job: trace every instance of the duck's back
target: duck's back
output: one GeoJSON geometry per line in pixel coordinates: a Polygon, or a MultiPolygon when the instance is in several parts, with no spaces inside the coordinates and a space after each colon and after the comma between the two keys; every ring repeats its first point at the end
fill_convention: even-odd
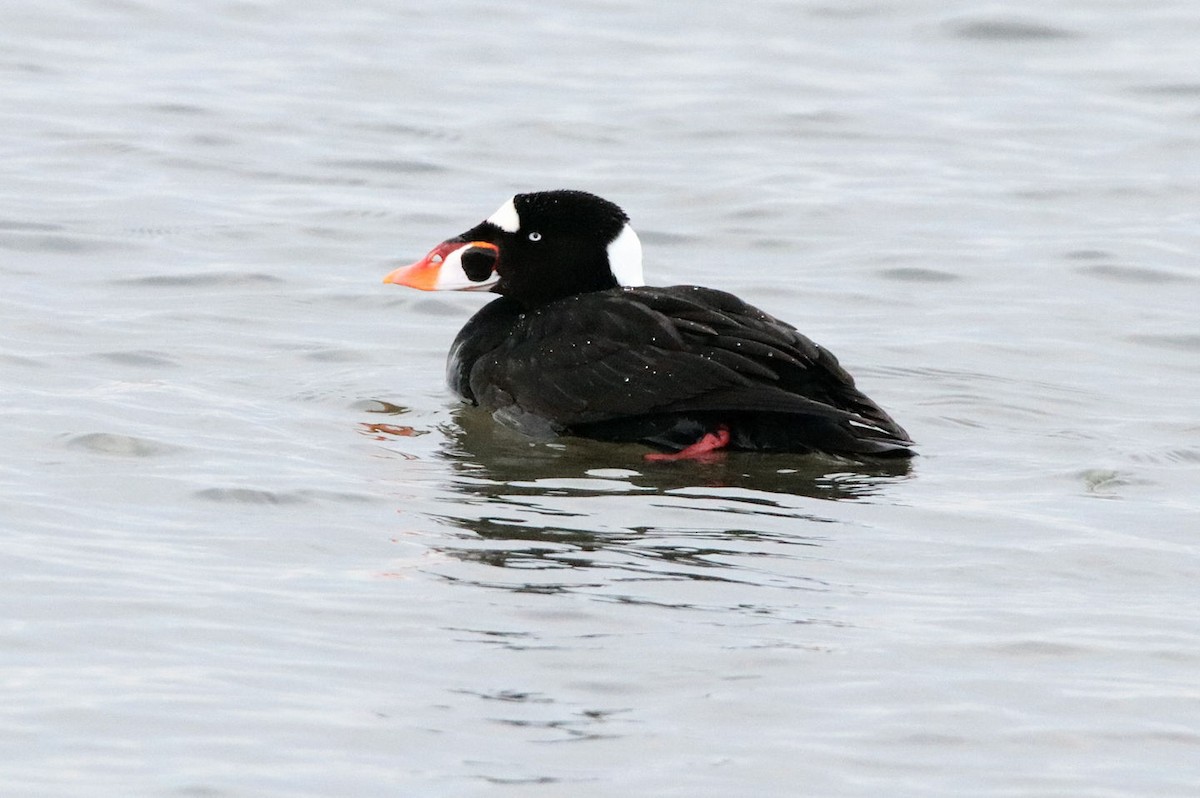
{"type": "Polygon", "coordinates": [[[610,440],[639,440],[670,449],[682,449],[716,424],[729,427],[732,448],[898,456],[911,455],[909,435],[858,388],[833,355],[784,323],[725,292],[694,286],[622,288],[579,294],[529,310],[503,296],[483,308],[461,331],[450,353],[448,376],[452,388],[461,396],[502,416],[539,418],[560,432],[610,440]]]}

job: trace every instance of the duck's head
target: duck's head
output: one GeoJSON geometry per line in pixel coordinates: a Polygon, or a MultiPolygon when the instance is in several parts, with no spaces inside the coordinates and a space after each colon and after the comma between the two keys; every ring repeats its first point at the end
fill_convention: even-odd
{"type": "Polygon", "coordinates": [[[576,294],[617,287],[643,285],[640,242],[623,210],[615,204],[585,191],[556,190],[515,195],[484,221],[469,230],[434,247],[422,260],[389,273],[383,281],[426,290],[491,290],[532,306],[576,294]]]}

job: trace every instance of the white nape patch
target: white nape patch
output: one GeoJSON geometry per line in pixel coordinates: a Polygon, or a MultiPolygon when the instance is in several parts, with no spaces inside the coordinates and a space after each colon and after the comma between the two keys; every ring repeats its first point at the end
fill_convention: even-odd
{"type": "Polygon", "coordinates": [[[626,224],[620,234],[607,247],[610,270],[619,285],[625,287],[641,286],[645,284],[642,265],[642,248],[638,236],[630,225],[626,224]]]}
{"type": "Polygon", "coordinates": [[[494,272],[485,280],[481,282],[472,281],[465,273],[461,262],[463,254],[472,247],[464,246],[450,252],[441,264],[433,290],[458,290],[467,291],[488,289],[499,281],[499,276],[494,272]]]}
{"type": "Polygon", "coordinates": [[[511,198],[486,220],[486,221],[509,233],[516,233],[520,228],[521,223],[519,215],[515,207],[514,198],[511,198]]]}

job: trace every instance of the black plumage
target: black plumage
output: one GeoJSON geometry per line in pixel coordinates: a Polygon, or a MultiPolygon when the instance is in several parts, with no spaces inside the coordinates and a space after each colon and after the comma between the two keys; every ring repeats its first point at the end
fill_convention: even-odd
{"type": "Polygon", "coordinates": [[[731,448],[886,456],[908,455],[911,442],[902,428],[860,391],[832,354],[786,324],[727,293],[697,286],[616,288],[574,295],[528,310],[505,296],[484,307],[460,332],[449,355],[448,382],[460,396],[517,423],[530,417],[543,420],[558,432],[608,440],[641,441],[672,450],[683,449],[719,423],[730,427],[731,448]]]}
{"type": "MultiPolygon", "coordinates": [[[[528,429],[617,441],[640,441],[666,450],[685,451],[715,430],[726,436],[718,446],[744,450],[822,452],[854,456],[903,457],[912,455],[910,436],[883,410],[855,387],[854,381],[832,354],[785,323],[725,292],[697,286],[650,287],[617,285],[614,240],[628,229],[624,212],[610,202],[582,192],[543,192],[518,196],[485,222],[440,246],[430,257],[462,247],[472,256],[470,281],[491,277],[500,296],[480,310],[459,333],[448,356],[448,383],[460,397],[493,412],[498,419],[528,429]],[[480,259],[494,259],[490,275],[480,259]]],[[[414,285],[407,277],[395,278],[389,280],[414,285]]],[[[640,244],[635,253],[640,273],[640,244]]]]}

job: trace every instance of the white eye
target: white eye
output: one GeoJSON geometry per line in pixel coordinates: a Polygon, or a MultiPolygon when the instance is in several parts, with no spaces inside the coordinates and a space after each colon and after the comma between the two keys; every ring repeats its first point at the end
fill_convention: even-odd
{"type": "Polygon", "coordinates": [[[528,239],[533,242],[541,241],[542,235],[538,232],[534,231],[528,235],[528,239]]]}

